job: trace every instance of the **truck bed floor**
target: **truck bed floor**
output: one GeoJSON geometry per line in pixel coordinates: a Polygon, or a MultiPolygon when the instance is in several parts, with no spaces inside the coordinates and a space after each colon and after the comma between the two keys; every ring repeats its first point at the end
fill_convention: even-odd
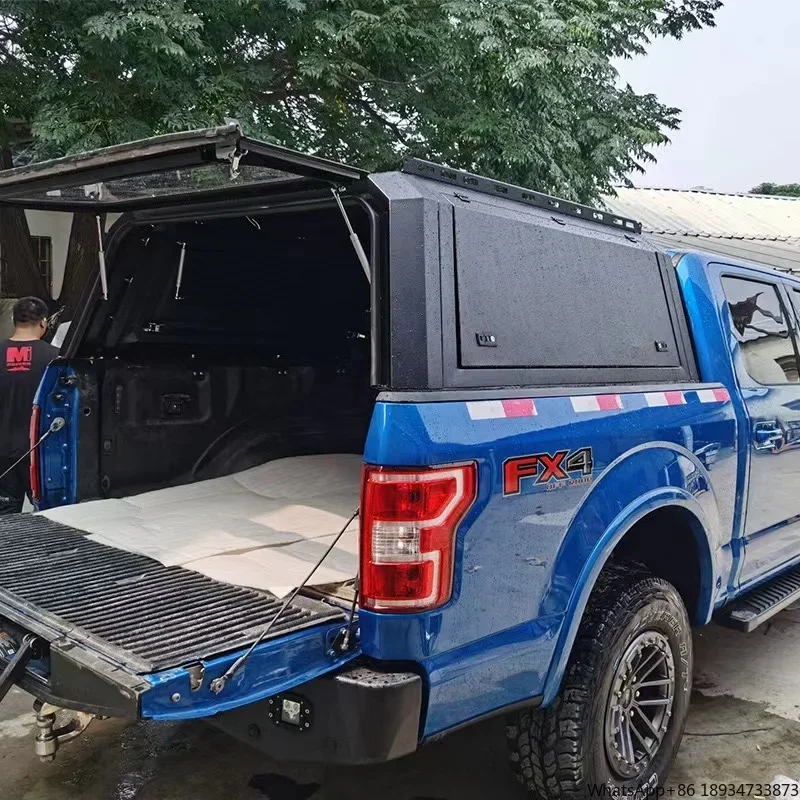
{"type": "MultiPolygon", "coordinates": [[[[93,541],[154,559],[166,566],[182,566],[216,580],[283,596],[299,584],[358,505],[363,461],[361,455],[331,453],[280,458],[222,477],[167,487],[123,498],[109,498],[51,508],[41,515],[89,535],[93,541]]],[[[346,582],[355,579],[358,562],[358,525],[353,523],[314,575],[314,585],[346,582]]]]}
{"type": "MultiPolygon", "coordinates": [[[[278,610],[282,602],[272,594],[220,582],[182,567],[167,567],[146,556],[126,552],[87,539],[84,533],[39,515],[17,515],[0,519],[0,615],[3,605],[45,627],[104,654],[116,662],[142,674],[186,664],[245,647],[256,638],[278,610]]],[[[345,615],[324,602],[298,597],[282,616],[267,638],[273,638],[345,615]]]]}

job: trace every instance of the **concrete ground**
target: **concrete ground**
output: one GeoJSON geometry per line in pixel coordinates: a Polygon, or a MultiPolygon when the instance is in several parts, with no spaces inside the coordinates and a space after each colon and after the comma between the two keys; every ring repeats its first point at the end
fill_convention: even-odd
{"type": "MultiPolygon", "coordinates": [[[[65,747],[54,764],[42,764],[34,757],[32,742],[34,728],[30,697],[16,690],[0,706],[0,800],[306,800],[522,800],[526,796],[507,770],[503,720],[492,720],[453,735],[400,761],[370,768],[329,768],[278,764],[201,723],[128,725],[112,720],[95,723],[83,737],[65,747]]],[[[749,636],[712,626],[696,633],[696,691],[684,741],[668,784],[676,787],[693,782],[700,798],[702,782],[769,782],[778,775],[800,779],[800,603],[749,636]]]]}

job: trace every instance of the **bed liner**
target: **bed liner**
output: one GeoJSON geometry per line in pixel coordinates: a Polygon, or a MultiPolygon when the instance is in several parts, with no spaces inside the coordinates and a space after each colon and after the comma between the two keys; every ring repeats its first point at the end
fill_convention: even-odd
{"type": "MultiPolygon", "coordinates": [[[[53,632],[53,640],[63,636],[103,654],[116,663],[143,675],[238,650],[250,644],[273,618],[282,604],[275,594],[226,584],[180,566],[168,567],[151,558],[95,542],[80,531],[40,515],[17,515],[0,520],[0,614],[3,606],[53,632]]],[[[341,609],[317,600],[297,596],[266,638],[272,639],[324,622],[333,622],[345,616],[341,609]]]]}
{"type": "MultiPolygon", "coordinates": [[[[182,566],[219,581],[261,590],[282,598],[302,582],[358,506],[363,456],[339,453],[281,458],[228,476],[153,491],[122,499],[107,499],[60,507],[42,512],[43,516],[87,534],[92,541],[149,557],[168,567],[182,566]]],[[[313,576],[312,586],[343,584],[355,578],[358,564],[358,524],[353,522],[313,576]]]]}

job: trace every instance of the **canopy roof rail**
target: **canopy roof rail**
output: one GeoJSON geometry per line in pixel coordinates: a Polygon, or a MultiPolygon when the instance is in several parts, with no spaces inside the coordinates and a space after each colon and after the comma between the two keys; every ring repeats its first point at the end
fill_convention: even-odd
{"type": "Polygon", "coordinates": [[[408,174],[415,175],[486,194],[501,197],[534,206],[544,210],[584,219],[611,227],[628,233],[641,234],[642,226],[640,222],[606,211],[548,195],[529,189],[483,177],[464,171],[456,170],[419,159],[409,159],[404,162],[401,172],[408,174]]]}

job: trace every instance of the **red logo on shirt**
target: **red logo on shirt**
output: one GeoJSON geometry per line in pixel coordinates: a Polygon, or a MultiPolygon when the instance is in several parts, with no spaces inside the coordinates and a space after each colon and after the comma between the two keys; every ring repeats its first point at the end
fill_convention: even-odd
{"type": "Polygon", "coordinates": [[[6,355],[6,367],[8,372],[28,371],[31,369],[32,359],[32,346],[18,347],[7,346],[6,355]]]}

